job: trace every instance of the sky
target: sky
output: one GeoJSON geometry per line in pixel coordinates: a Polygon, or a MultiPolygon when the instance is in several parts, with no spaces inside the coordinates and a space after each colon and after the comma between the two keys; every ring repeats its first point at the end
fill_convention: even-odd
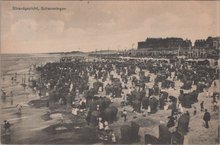
{"type": "Polygon", "coordinates": [[[194,41],[197,39],[205,39],[209,36],[220,36],[220,32],[219,28],[220,24],[220,2],[218,1],[160,1],[102,1],[63,1],[65,2],[51,1],[44,2],[40,1],[35,2],[33,1],[7,1],[1,2],[1,53],[37,53],[58,52],[81,51],[108,50],[123,50],[137,47],[137,41],[143,41],[148,37],[180,37],[184,39],[190,39],[194,41]],[[41,7],[55,7],[64,8],[66,9],[61,11],[57,10],[32,10],[27,11],[21,10],[13,10],[13,7],[37,7],[41,9],[41,7]]]}

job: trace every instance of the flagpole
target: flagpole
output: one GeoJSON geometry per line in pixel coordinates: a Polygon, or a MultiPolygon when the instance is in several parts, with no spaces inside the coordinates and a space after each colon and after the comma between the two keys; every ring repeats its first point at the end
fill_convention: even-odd
{"type": "Polygon", "coordinates": [[[180,44],[179,46],[178,51],[178,58],[179,56],[180,48],[180,44]]]}

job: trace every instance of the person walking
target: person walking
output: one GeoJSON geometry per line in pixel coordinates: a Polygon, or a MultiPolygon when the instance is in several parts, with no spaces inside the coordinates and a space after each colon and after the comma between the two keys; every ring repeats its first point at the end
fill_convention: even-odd
{"type": "Polygon", "coordinates": [[[212,95],[213,101],[211,102],[215,103],[219,103],[216,101],[216,95],[214,94],[212,95]]]}
{"type": "Polygon", "coordinates": [[[205,109],[205,113],[204,114],[203,119],[205,122],[205,128],[209,128],[209,122],[211,118],[211,116],[207,109],[205,109]]]}
{"type": "Polygon", "coordinates": [[[204,109],[204,102],[203,100],[200,104],[201,111],[205,110],[204,109]]]}
{"type": "Polygon", "coordinates": [[[111,136],[111,140],[112,144],[115,144],[116,142],[116,137],[114,133],[112,133],[111,136]]]}
{"type": "Polygon", "coordinates": [[[195,116],[197,112],[197,109],[195,105],[194,108],[193,115],[195,116]]]}
{"type": "Polygon", "coordinates": [[[15,73],[14,80],[15,84],[17,81],[17,73],[15,73]]]}
{"type": "Polygon", "coordinates": [[[13,92],[11,90],[10,94],[10,98],[11,100],[10,101],[12,106],[13,104],[13,92]]]}
{"type": "Polygon", "coordinates": [[[210,94],[210,93],[209,91],[207,87],[206,92],[206,97],[209,98],[210,94]]]}
{"type": "Polygon", "coordinates": [[[122,117],[124,117],[124,122],[128,119],[126,118],[127,116],[127,111],[124,109],[122,113],[122,117]]]}
{"type": "Polygon", "coordinates": [[[6,120],[4,120],[4,125],[5,133],[7,133],[10,129],[11,124],[6,120]]]}
{"type": "MultiPolygon", "coordinates": [[[[189,111],[186,111],[186,115],[188,116],[190,122],[190,116],[189,111]]],[[[189,130],[189,123],[188,121],[186,128],[187,133],[189,130]]]]}
{"type": "Polygon", "coordinates": [[[22,111],[21,113],[22,106],[19,104],[16,105],[17,110],[17,114],[21,115],[22,111]]]}
{"type": "Polygon", "coordinates": [[[217,85],[215,79],[214,81],[213,84],[214,82],[214,87],[218,86],[217,85]]]}
{"type": "Polygon", "coordinates": [[[4,120],[4,127],[5,131],[4,136],[5,144],[10,144],[11,142],[11,133],[10,128],[11,124],[6,120],[4,120]]]}
{"type": "Polygon", "coordinates": [[[14,77],[11,77],[11,83],[13,86],[14,81],[14,77]]]}

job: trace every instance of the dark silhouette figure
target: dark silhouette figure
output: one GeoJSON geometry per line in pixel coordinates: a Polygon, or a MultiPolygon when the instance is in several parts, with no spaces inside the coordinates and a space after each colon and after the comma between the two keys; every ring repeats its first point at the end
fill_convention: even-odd
{"type": "Polygon", "coordinates": [[[200,104],[201,111],[205,110],[204,109],[204,102],[203,100],[200,104]]]}
{"type": "Polygon", "coordinates": [[[203,119],[205,122],[205,128],[209,128],[209,122],[211,118],[211,116],[209,112],[208,113],[207,109],[205,109],[205,113],[204,114],[203,119]]]}

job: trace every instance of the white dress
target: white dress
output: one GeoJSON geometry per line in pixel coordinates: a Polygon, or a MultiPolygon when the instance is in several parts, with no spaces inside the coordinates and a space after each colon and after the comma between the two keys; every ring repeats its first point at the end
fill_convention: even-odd
{"type": "Polygon", "coordinates": [[[104,129],[104,126],[102,122],[99,122],[99,129],[101,129],[99,130],[104,129]]]}
{"type": "Polygon", "coordinates": [[[183,113],[184,112],[183,108],[181,104],[180,103],[178,107],[181,113],[183,113]]]}
{"type": "Polygon", "coordinates": [[[151,111],[151,107],[149,105],[147,111],[149,114],[151,111]]]}

